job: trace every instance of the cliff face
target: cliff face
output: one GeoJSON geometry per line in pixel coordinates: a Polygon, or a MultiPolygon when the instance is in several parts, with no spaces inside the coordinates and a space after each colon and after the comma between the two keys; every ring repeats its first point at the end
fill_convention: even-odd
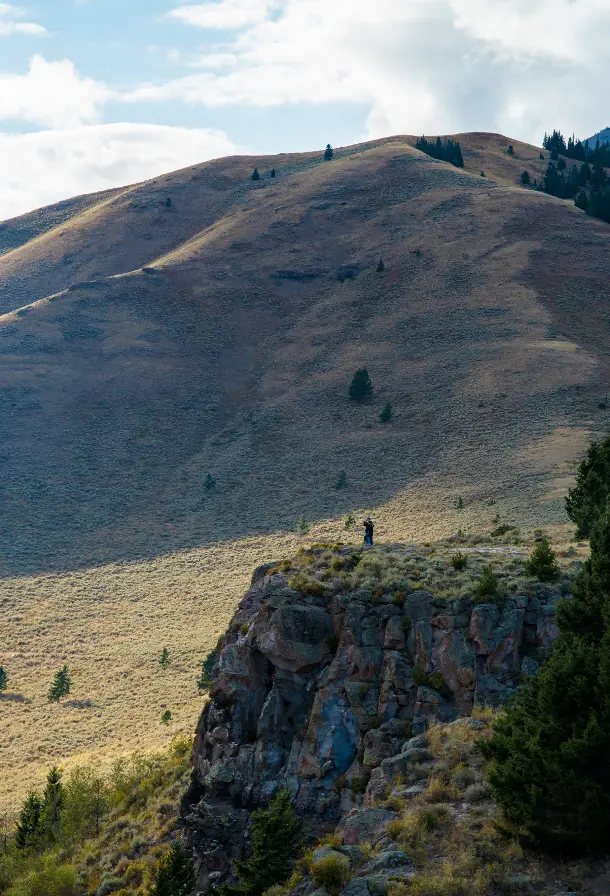
{"type": "MultiPolygon", "coordinates": [[[[424,758],[417,738],[434,718],[446,723],[471,714],[473,707],[498,706],[537,665],[536,656],[548,648],[556,634],[554,615],[558,594],[539,585],[530,587],[530,595],[508,592],[486,604],[472,596],[440,597],[426,590],[405,591],[394,588],[349,587],[349,575],[333,579],[333,566],[350,570],[361,558],[345,548],[330,552],[311,553],[317,571],[308,576],[280,572],[276,564],[259,567],[225,637],[221,640],[210,696],[197,728],[192,784],[184,803],[184,821],[201,865],[201,881],[218,882],[228,873],[231,861],[247,852],[247,831],[251,811],[268,800],[279,785],[290,788],[296,808],[318,835],[355,810],[370,809],[392,789],[397,779],[408,780],[412,764],[424,758]]],[[[396,547],[367,552],[368,561],[376,555],[407,564],[415,549],[396,547]]]]}

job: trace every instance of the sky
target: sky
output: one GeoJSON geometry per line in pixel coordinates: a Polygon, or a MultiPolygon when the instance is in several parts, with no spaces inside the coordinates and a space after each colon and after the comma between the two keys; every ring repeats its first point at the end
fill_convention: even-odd
{"type": "Polygon", "coordinates": [[[172,0],[0,0],[0,221],[70,196],[127,184],[219,156],[312,150],[401,133],[436,135],[476,130],[499,132],[537,145],[554,126],[585,138],[610,124],[606,86],[610,76],[610,0],[222,0],[187,4],[172,0]]]}

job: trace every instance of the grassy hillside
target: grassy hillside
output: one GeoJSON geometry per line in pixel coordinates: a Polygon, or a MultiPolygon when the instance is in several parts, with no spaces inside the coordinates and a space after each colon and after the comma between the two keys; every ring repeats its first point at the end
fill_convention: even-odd
{"type": "Polygon", "coordinates": [[[564,202],[517,186],[522,169],[539,178],[546,165],[538,148],[514,143],[514,156],[507,155],[508,140],[493,134],[461,135],[465,171],[413,150],[414,137],[398,137],[344,149],[328,164],[317,154],[219,160],[69,206],[57,227],[49,210],[27,217],[34,237],[0,256],[0,461],[0,622],[8,643],[1,658],[12,680],[0,706],[0,744],[10,769],[1,788],[13,801],[31,777],[40,779],[52,759],[111,756],[167,737],[159,718],[167,705],[177,727],[194,723],[201,704],[194,684],[198,665],[226,624],[255,562],[284,554],[296,545],[295,520],[305,512],[317,538],[338,538],[347,512],[374,511],[381,539],[409,541],[492,527],[495,518],[529,529],[540,524],[566,537],[563,498],[574,458],[609,419],[604,404],[610,344],[607,309],[609,228],[564,202]],[[75,682],[73,700],[60,710],[45,703],[49,679],[62,662],[69,662],[75,682]],[[372,374],[375,398],[360,406],[346,398],[351,375],[364,364],[372,374]],[[394,421],[380,424],[379,413],[387,399],[394,405],[394,421]],[[166,675],[157,666],[164,645],[174,654],[166,675]],[[348,474],[346,488],[334,488],[342,469],[348,474]],[[204,488],[208,472],[216,479],[215,489],[204,488]],[[249,180],[255,164],[263,179],[249,180]]]}

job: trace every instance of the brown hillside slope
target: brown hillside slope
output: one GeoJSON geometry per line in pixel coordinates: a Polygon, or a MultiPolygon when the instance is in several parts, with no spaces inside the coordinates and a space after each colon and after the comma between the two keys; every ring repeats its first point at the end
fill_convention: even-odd
{"type": "Polygon", "coordinates": [[[609,337],[607,302],[609,228],[565,203],[515,185],[524,167],[539,177],[545,166],[537,148],[514,143],[517,158],[507,157],[505,137],[462,134],[465,172],[417,153],[406,136],[347,148],[330,164],[313,155],[221,160],[171,175],[172,206],[165,206],[168,185],[160,178],[104,198],[0,259],[0,295],[7,311],[0,319],[0,572],[0,625],[9,645],[4,656],[16,695],[0,703],[0,745],[10,786],[20,792],[54,760],[153,744],[167,735],[158,718],[167,704],[177,726],[191,724],[197,716],[196,667],[230,617],[254,563],[292,550],[295,520],[305,512],[317,537],[341,537],[344,514],[374,510],[380,538],[407,541],[489,526],[495,517],[527,527],[564,523],[562,499],[574,456],[608,423],[608,412],[597,407],[607,388],[609,337]],[[74,672],[74,703],[57,711],[44,702],[51,674],[65,660],[74,672]],[[347,388],[354,370],[365,363],[374,381],[375,398],[363,406],[348,402],[347,388]],[[168,645],[175,660],[167,676],[158,675],[158,655],[168,645]],[[394,404],[395,420],[384,426],[377,418],[386,399],[394,404]],[[257,184],[248,179],[255,163],[264,176],[257,184]],[[333,488],[342,469],[348,474],[345,489],[333,488]],[[217,481],[215,490],[203,487],[208,471],[217,481]]]}

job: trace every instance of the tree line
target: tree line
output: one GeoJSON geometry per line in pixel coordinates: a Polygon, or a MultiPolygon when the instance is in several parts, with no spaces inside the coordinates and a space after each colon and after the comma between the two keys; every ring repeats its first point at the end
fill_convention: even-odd
{"type": "Polygon", "coordinates": [[[544,178],[538,188],[548,194],[564,199],[574,199],[575,205],[589,215],[610,223],[610,185],[605,169],[610,166],[610,144],[597,142],[592,149],[587,143],[572,137],[566,142],[560,131],[554,130],[550,136],[545,134],[542,146],[552,154],[544,178]],[[572,166],[568,169],[566,158],[573,160],[572,166]]]}
{"type": "Polygon", "coordinates": [[[450,138],[443,141],[440,136],[433,140],[428,141],[423,135],[416,142],[415,148],[425,153],[434,158],[448,162],[459,168],[464,168],[464,161],[463,156],[459,142],[455,141],[450,138]]]}

